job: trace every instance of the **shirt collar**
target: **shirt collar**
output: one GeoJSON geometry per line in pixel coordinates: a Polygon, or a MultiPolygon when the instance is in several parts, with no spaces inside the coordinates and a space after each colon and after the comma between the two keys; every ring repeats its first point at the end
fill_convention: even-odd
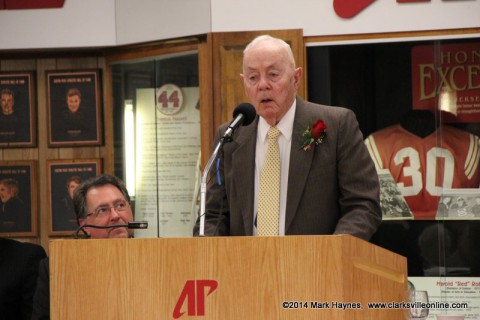
{"type": "MultiPolygon", "coordinates": [[[[291,107],[276,126],[284,137],[285,137],[287,141],[290,141],[292,136],[294,119],[295,118],[296,104],[296,98],[293,102],[291,107]]],[[[261,139],[262,142],[265,142],[267,137],[267,133],[270,127],[270,125],[266,122],[264,118],[259,117],[258,128],[258,135],[261,139]]]]}

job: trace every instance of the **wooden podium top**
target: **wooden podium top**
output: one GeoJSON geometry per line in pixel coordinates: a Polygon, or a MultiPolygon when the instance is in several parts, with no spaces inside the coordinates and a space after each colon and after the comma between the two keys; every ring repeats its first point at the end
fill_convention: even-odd
{"type": "Polygon", "coordinates": [[[405,309],[373,309],[368,307],[368,302],[398,302],[407,301],[407,274],[405,258],[367,242],[348,235],[327,236],[239,237],[170,238],[134,239],[56,240],[50,241],[51,319],[188,319],[192,318],[211,319],[362,319],[407,319],[405,309]]]}

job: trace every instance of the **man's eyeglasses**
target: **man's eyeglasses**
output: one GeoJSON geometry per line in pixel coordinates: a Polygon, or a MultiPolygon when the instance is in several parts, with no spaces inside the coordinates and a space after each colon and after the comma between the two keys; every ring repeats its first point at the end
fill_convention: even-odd
{"type": "Polygon", "coordinates": [[[105,205],[106,206],[101,206],[95,209],[94,212],[90,213],[87,214],[87,217],[92,216],[96,218],[97,217],[104,217],[110,214],[112,207],[117,213],[121,213],[127,211],[129,207],[129,203],[127,201],[123,200],[119,200],[114,203],[113,206],[109,206],[105,205]]]}

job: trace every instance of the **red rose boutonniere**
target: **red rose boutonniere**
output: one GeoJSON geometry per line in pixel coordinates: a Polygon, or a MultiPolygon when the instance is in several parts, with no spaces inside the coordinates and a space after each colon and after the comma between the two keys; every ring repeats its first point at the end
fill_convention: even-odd
{"type": "Polygon", "coordinates": [[[326,137],[326,133],[327,127],[323,120],[319,119],[312,126],[308,126],[304,132],[303,133],[303,137],[307,138],[306,139],[301,147],[304,151],[308,151],[312,149],[314,145],[318,145],[321,144],[326,137]]]}

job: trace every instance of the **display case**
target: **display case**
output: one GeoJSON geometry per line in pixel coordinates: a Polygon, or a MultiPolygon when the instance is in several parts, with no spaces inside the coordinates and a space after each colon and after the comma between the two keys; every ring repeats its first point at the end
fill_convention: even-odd
{"type": "Polygon", "coordinates": [[[382,39],[373,43],[307,43],[308,97],[314,102],[353,109],[357,117],[367,145],[380,176],[383,220],[379,229],[372,239],[373,243],[407,257],[410,281],[419,289],[429,291],[430,300],[459,305],[457,309],[432,308],[430,318],[434,320],[434,315],[445,312],[465,315],[465,319],[477,319],[480,315],[480,252],[477,247],[480,239],[480,144],[480,38],[421,40],[413,38],[409,40],[382,39]],[[388,178],[394,179],[395,184],[388,183],[388,178]]]}

